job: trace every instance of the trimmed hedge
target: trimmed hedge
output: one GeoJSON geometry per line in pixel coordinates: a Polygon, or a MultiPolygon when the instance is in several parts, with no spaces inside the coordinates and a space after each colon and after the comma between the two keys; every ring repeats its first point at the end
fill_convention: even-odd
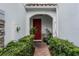
{"type": "Polygon", "coordinates": [[[78,56],[79,54],[79,47],[76,46],[72,43],[67,40],[63,40],[59,38],[55,37],[49,37],[49,49],[52,56],[54,55],[55,56],[78,56]]]}
{"type": "Polygon", "coordinates": [[[48,46],[49,44],[49,42],[47,42],[51,39],[50,38],[52,35],[50,32],[46,38],[43,38],[43,42],[45,42],[48,46]]]}
{"type": "Polygon", "coordinates": [[[34,49],[33,44],[34,46],[33,41],[33,37],[35,36],[31,35],[27,35],[29,36],[26,36],[22,38],[17,42],[13,42],[13,41],[9,43],[8,43],[7,47],[0,50],[1,51],[0,54],[2,56],[32,56],[34,51],[34,49]]]}

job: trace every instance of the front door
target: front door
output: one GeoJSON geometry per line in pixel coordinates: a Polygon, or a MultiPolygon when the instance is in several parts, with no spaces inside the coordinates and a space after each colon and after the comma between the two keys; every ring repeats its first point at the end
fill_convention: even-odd
{"type": "Polygon", "coordinates": [[[41,19],[33,19],[33,27],[34,27],[36,31],[35,34],[35,38],[34,36],[35,40],[41,40],[41,19]]]}

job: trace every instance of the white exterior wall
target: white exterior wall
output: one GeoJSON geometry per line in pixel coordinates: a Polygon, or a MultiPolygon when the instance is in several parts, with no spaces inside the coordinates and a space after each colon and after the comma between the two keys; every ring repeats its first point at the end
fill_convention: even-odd
{"type": "Polygon", "coordinates": [[[79,4],[59,4],[58,13],[58,33],[60,34],[58,34],[60,38],[63,38],[68,40],[72,42],[74,42],[75,45],[79,46],[79,4]]]}
{"type": "Polygon", "coordinates": [[[4,11],[5,13],[5,20],[4,18],[5,22],[5,34],[4,45],[6,46],[7,43],[13,40],[16,40],[26,35],[26,34],[25,31],[26,33],[25,29],[26,25],[25,26],[26,22],[25,24],[26,16],[26,12],[24,8],[23,4],[14,4],[10,3],[12,4],[5,3],[4,4],[0,4],[0,9],[4,11]],[[16,26],[20,26],[21,28],[20,32],[18,33],[16,33],[16,26]]]}

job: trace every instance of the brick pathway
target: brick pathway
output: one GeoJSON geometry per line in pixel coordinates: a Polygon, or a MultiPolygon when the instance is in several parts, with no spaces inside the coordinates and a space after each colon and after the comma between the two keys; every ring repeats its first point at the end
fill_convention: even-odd
{"type": "Polygon", "coordinates": [[[50,53],[48,47],[45,43],[41,42],[36,42],[35,45],[35,51],[34,56],[50,56],[50,53]]]}

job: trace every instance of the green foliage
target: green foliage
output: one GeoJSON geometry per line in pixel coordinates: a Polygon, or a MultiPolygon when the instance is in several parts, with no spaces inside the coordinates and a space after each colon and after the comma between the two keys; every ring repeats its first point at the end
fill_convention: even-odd
{"type": "Polygon", "coordinates": [[[35,34],[36,30],[35,28],[31,28],[30,30],[30,34],[35,34]]]}
{"type": "Polygon", "coordinates": [[[26,36],[20,39],[19,41],[15,42],[11,41],[13,42],[8,43],[7,47],[3,48],[2,51],[0,50],[1,51],[0,54],[2,56],[32,56],[34,51],[33,42],[33,35],[28,35],[30,36],[26,36]]]}
{"type": "Polygon", "coordinates": [[[7,47],[14,46],[18,45],[15,43],[17,42],[12,41],[8,43],[7,47]]]}
{"type": "Polygon", "coordinates": [[[44,42],[48,45],[49,45],[49,41],[52,36],[52,34],[50,32],[46,38],[43,38],[43,42],[44,42]]]}
{"type": "Polygon", "coordinates": [[[0,48],[0,56],[2,54],[3,48],[0,48]]]}
{"type": "Polygon", "coordinates": [[[79,47],[77,47],[72,43],[67,40],[63,40],[59,38],[55,37],[49,37],[49,47],[51,54],[51,55],[60,56],[75,56],[79,55],[79,47]]]}

